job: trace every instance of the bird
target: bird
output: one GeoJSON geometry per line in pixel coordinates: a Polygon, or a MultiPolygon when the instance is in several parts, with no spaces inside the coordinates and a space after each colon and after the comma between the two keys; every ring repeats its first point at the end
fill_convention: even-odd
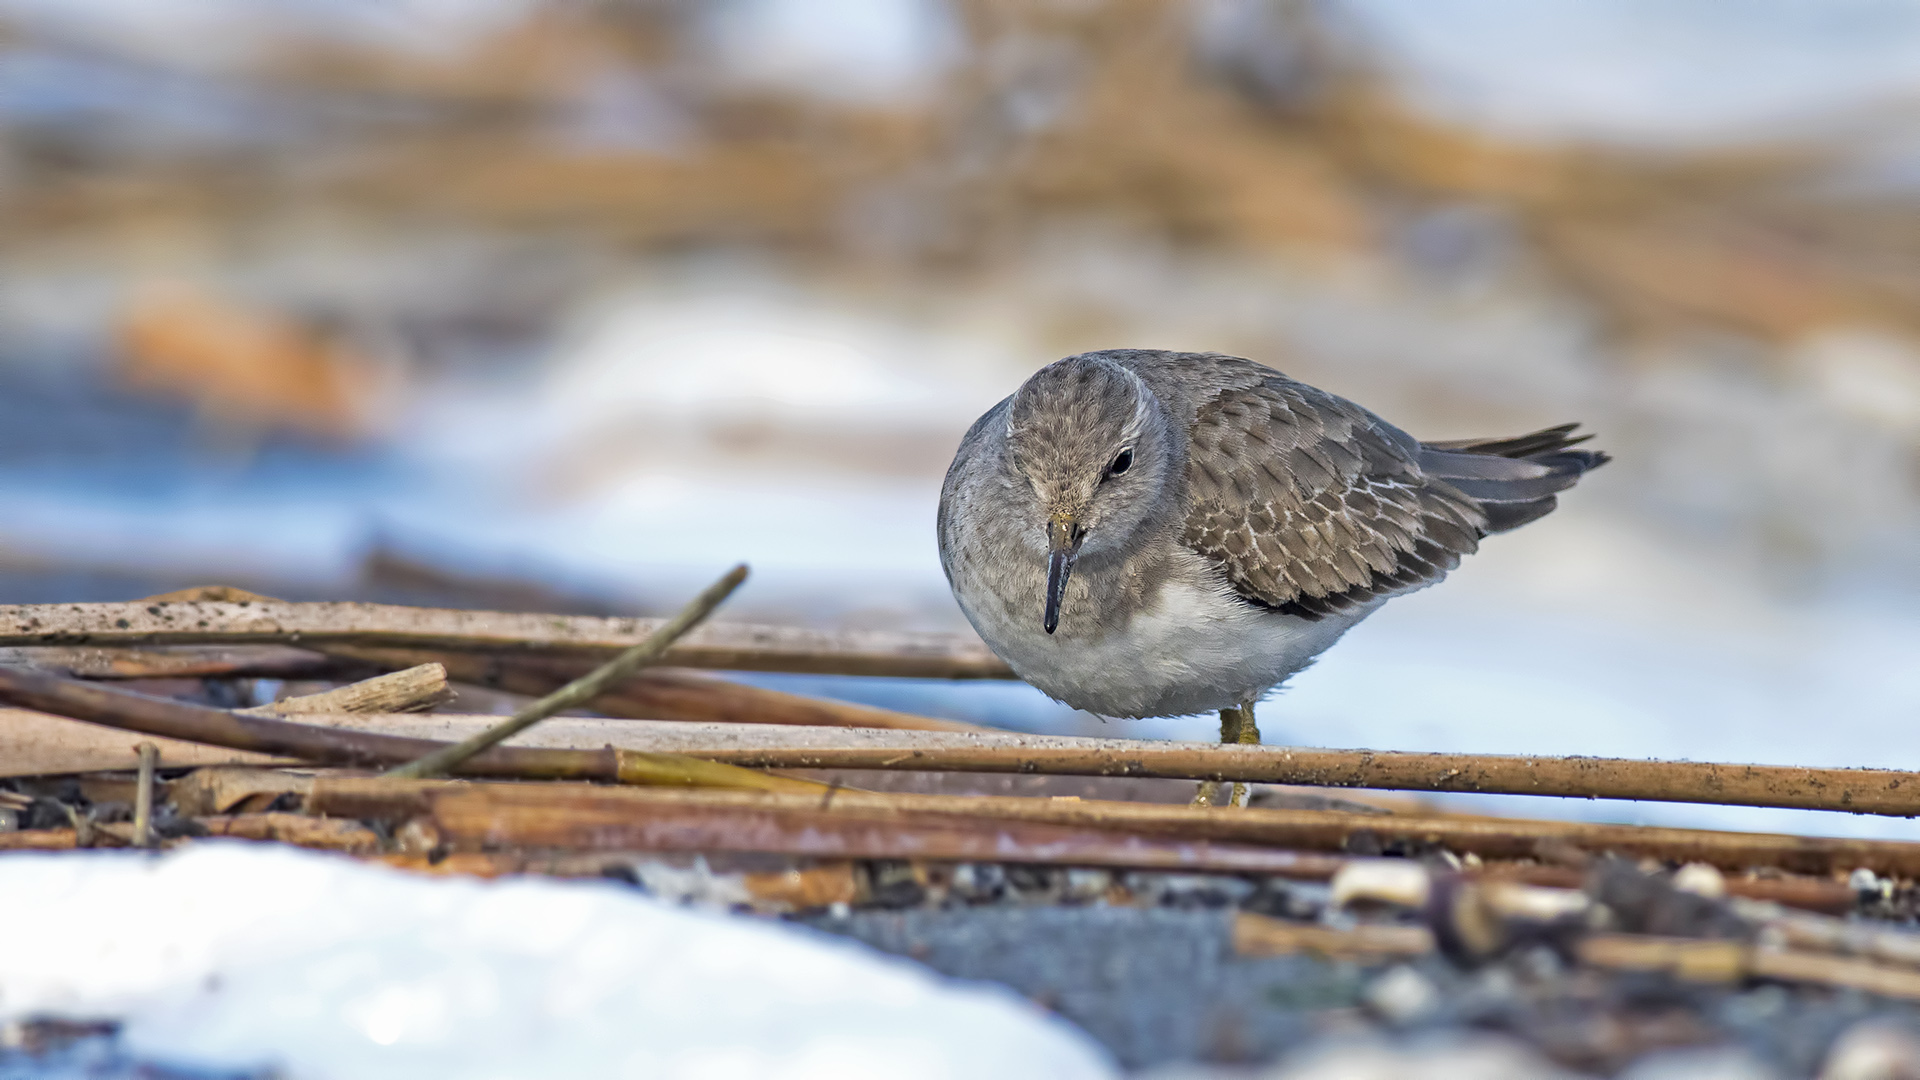
{"type": "MultiPolygon", "coordinates": [[[[936,527],[942,567],[959,607],[985,643],[1023,679],[1060,703],[1107,717],[1140,718],[1219,712],[1222,743],[1259,743],[1253,706],[1389,600],[1439,582],[1486,538],[1550,514],[1560,493],[1610,458],[1603,452],[1573,448],[1591,437],[1566,424],[1508,438],[1423,442],[1359,405],[1248,359],[1216,353],[1113,348],[1071,356],[1046,365],[976,421],[963,437],[942,486],[936,527]]],[[[1219,785],[1205,780],[1194,798],[1196,805],[1219,805],[1219,785]]],[[[1245,806],[1248,789],[1236,783],[1224,802],[1245,806]]]]}

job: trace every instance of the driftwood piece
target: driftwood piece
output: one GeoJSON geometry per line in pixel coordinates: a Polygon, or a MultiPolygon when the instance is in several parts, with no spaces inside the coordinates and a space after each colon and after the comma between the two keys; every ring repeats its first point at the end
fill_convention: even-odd
{"type": "Polygon", "coordinates": [[[255,707],[237,710],[242,715],[270,718],[284,716],[347,713],[377,714],[423,711],[450,700],[453,696],[446,669],[437,663],[425,663],[318,693],[293,697],[255,707]]]}
{"type": "MultiPolygon", "coordinates": [[[[444,749],[448,744],[438,741],[257,718],[186,703],[125,692],[30,671],[0,668],[0,701],[130,731],[324,763],[365,766],[401,764],[444,749]]],[[[501,746],[485,751],[464,764],[461,771],[476,775],[607,780],[615,782],[734,786],[795,792],[823,791],[826,785],[680,756],[618,749],[611,746],[590,750],[501,746]]]]}
{"type": "Polygon", "coordinates": [[[182,816],[197,817],[224,814],[251,800],[269,801],[281,795],[305,795],[312,786],[313,777],[308,774],[277,769],[211,767],[197,769],[166,786],[166,798],[182,816]]]}
{"type": "MultiPolygon", "coordinates": [[[[264,599],[218,602],[156,600],[123,603],[0,606],[0,646],[105,646],[209,644],[360,645],[498,652],[556,652],[591,656],[633,647],[653,632],[664,620],[476,612],[356,603],[292,603],[264,599]]],[[[666,655],[665,664],[682,667],[937,678],[1013,678],[1012,672],[975,637],[957,634],[814,630],[713,622],[690,635],[666,655]]]]}
{"type": "MultiPolygon", "coordinates": [[[[986,730],[976,725],[815,698],[757,687],[686,671],[650,670],[628,679],[588,703],[593,710],[617,717],[698,722],[743,723],[919,730],[974,731],[986,730]]],[[[544,695],[592,669],[590,660],[535,654],[476,654],[445,651],[354,646],[328,646],[328,655],[388,667],[434,662],[442,664],[456,681],[534,696],[544,695]]]]}

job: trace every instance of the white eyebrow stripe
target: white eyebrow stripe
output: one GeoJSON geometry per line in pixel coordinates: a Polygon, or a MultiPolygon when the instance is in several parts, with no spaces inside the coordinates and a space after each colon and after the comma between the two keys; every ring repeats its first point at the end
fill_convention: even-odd
{"type": "Polygon", "coordinates": [[[1138,374],[1123,365],[1113,364],[1112,366],[1124,374],[1135,392],[1133,414],[1124,427],[1124,438],[1128,445],[1135,443],[1145,432],[1151,419],[1151,413],[1149,403],[1153,398],[1152,392],[1138,374]]]}

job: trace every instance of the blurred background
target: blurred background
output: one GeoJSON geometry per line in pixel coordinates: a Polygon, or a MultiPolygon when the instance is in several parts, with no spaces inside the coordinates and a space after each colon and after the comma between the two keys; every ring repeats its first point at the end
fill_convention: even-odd
{"type": "MultiPolygon", "coordinates": [[[[1426,439],[1506,434],[1581,419],[1615,458],[1542,522],[1490,542],[1443,586],[1391,604],[1260,711],[1268,741],[1321,745],[1920,767],[1920,6],[1877,0],[1559,0],[87,0],[0,0],[0,601],[119,600],[213,581],[276,596],[592,613],[665,611],[738,558],[756,571],[728,618],[879,628],[965,628],[938,569],[932,524],[940,477],[965,426],[1044,362],[1093,347],[1162,347],[1243,354],[1355,399],[1426,439]]],[[[762,682],[1035,730],[1210,738],[1212,718],[1105,725],[1024,688],[766,678],[762,682]]],[[[1613,818],[1920,836],[1907,822],[1758,811],[1571,803],[1557,812],[1613,818]]]]}

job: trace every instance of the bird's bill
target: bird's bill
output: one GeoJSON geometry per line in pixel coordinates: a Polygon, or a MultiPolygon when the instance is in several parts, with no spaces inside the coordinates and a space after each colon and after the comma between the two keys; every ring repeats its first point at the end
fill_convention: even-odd
{"type": "Polygon", "coordinates": [[[1055,515],[1048,523],[1049,554],[1043,626],[1046,633],[1053,634],[1057,628],[1064,591],[1085,532],[1071,516],[1055,515]]]}

